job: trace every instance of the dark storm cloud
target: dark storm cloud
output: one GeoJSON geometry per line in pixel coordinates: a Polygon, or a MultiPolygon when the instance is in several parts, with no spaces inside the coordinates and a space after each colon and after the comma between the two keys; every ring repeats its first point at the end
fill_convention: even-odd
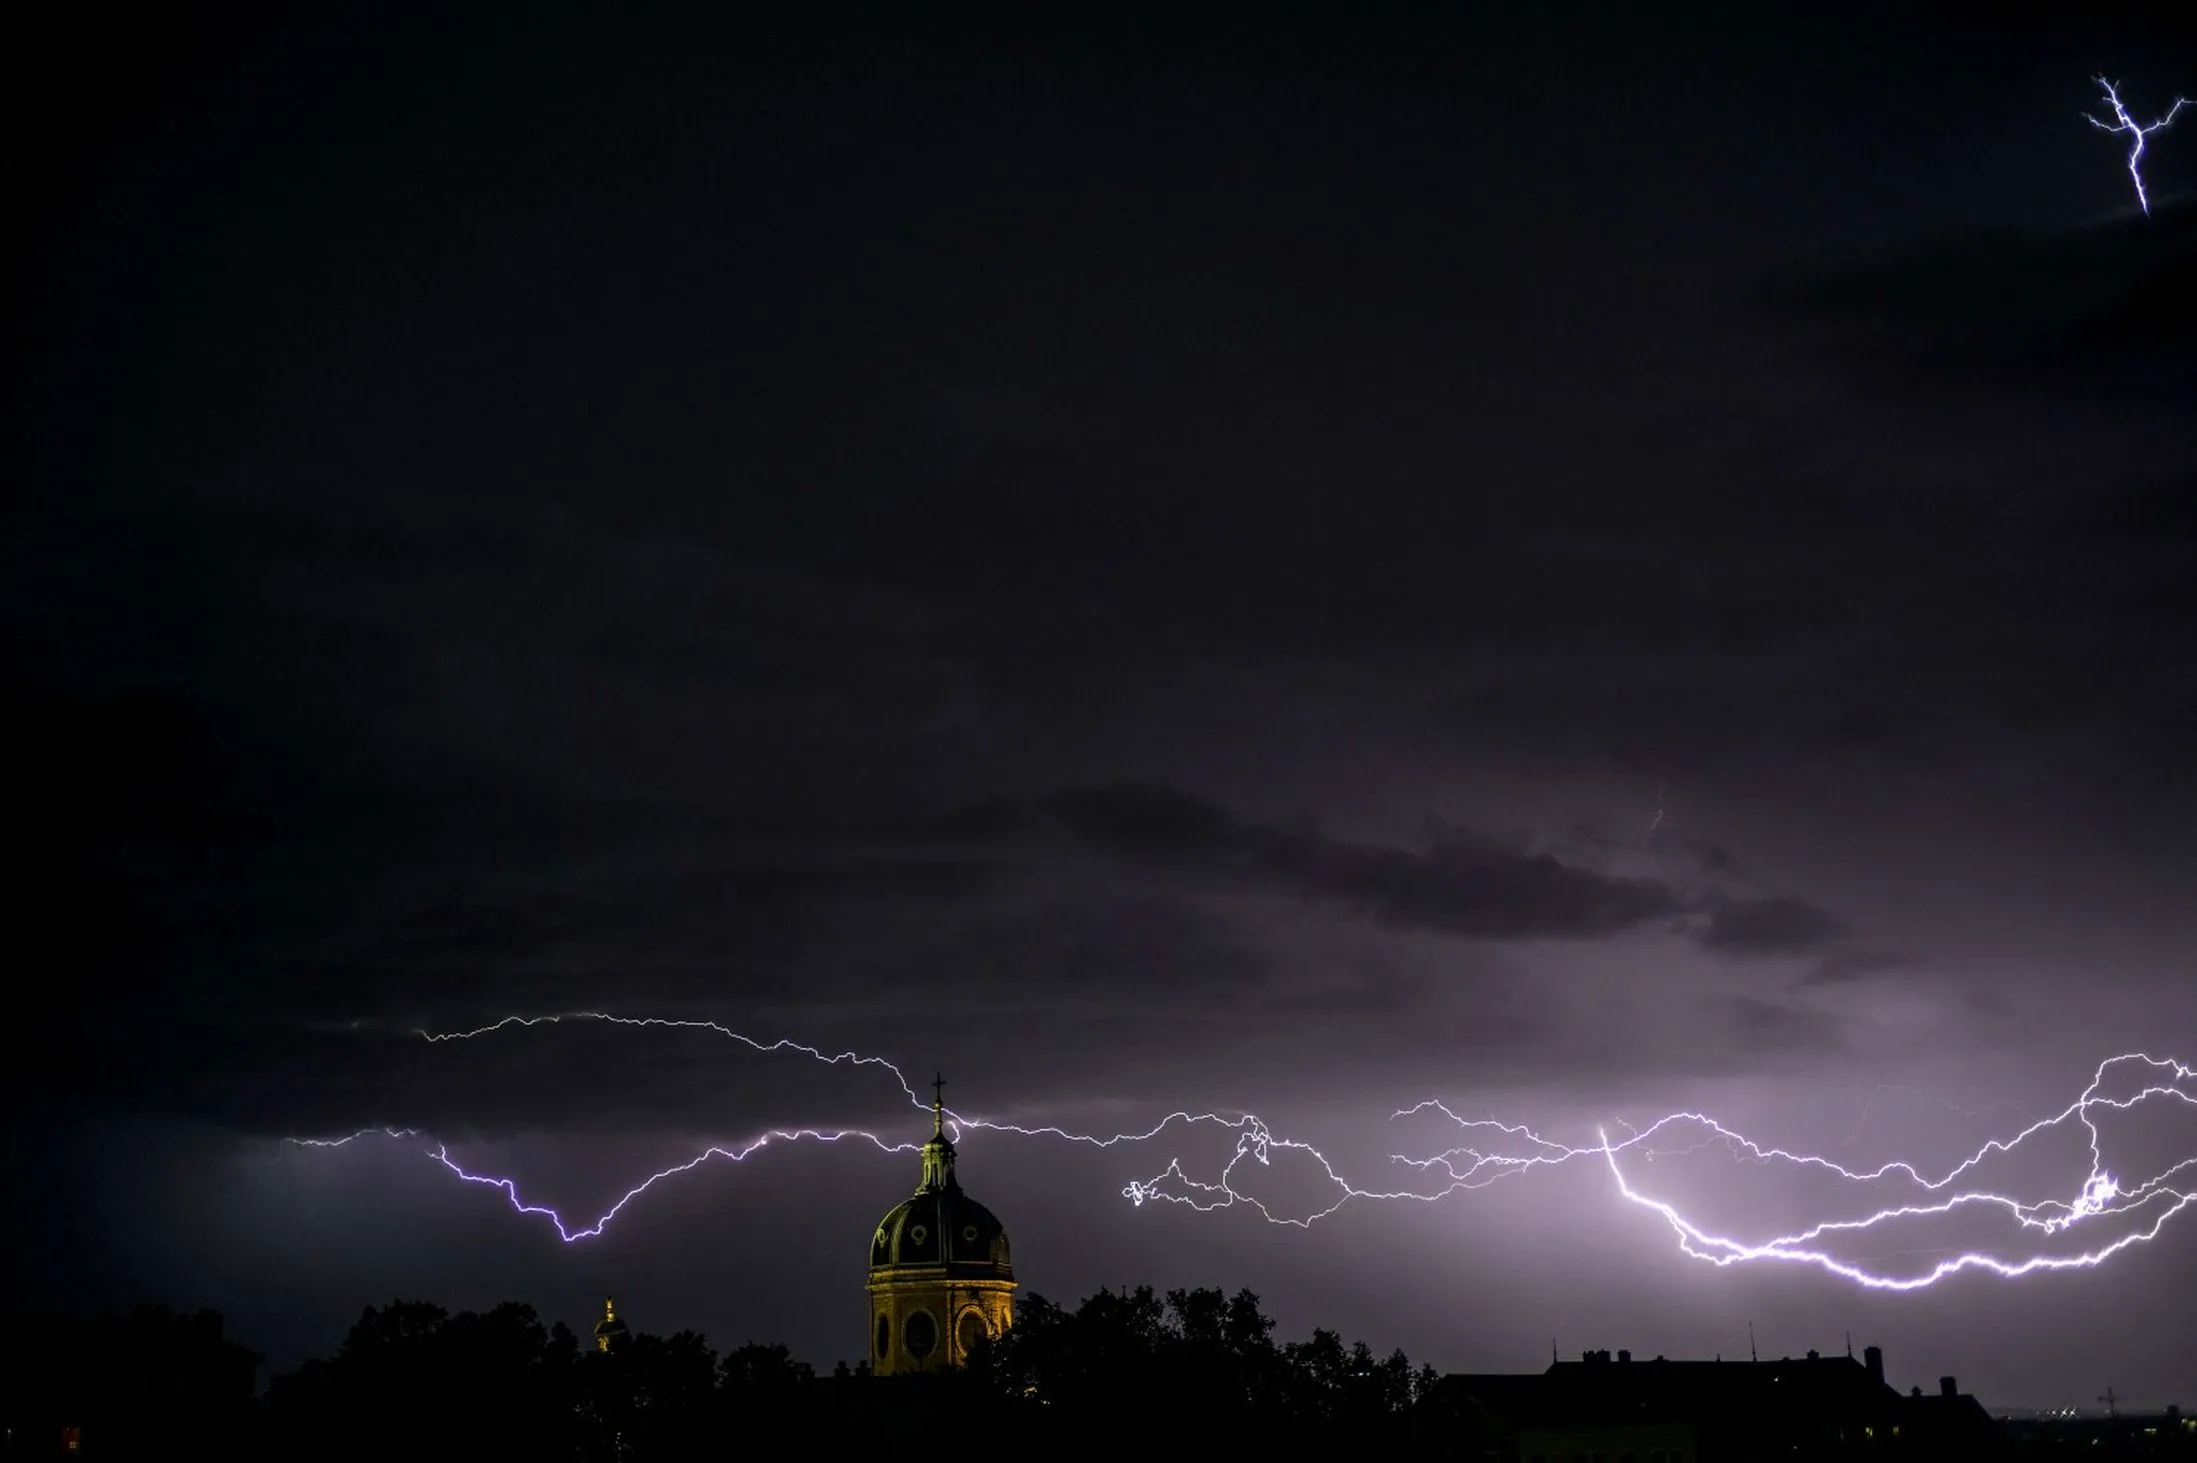
{"type": "Polygon", "coordinates": [[[1550,486],[1602,533],[1549,532],[1572,549],[1564,558],[1520,532],[1510,562],[1474,566],[1473,579],[1516,609],[1503,653],[1433,664],[1420,702],[1459,743],[1562,767],[1600,760],[1649,783],[1719,778],[1732,768],[1774,778],[1811,765],[1833,778],[1899,771],[2010,798],[2026,787],[2120,808],[2116,825],[2155,820],[2145,839],[2162,849],[2197,791],[2170,729],[2197,715],[2197,678],[2177,648],[2197,632],[2191,480],[2197,425],[2185,406],[2197,377],[2190,239],[2197,208],[2153,219],[1877,248],[1851,267],[1816,268],[1703,329],[1715,344],[1610,393],[1628,455],[1615,480],[1647,483],[1637,505],[1550,486]]]}
{"type": "Polygon", "coordinates": [[[1738,956],[1782,956],[1816,952],[1850,935],[1850,928],[1827,912],[1796,897],[1780,895],[1751,899],[1736,899],[1719,895],[1704,901],[1706,920],[1699,936],[1702,946],[1716,953],[1738,956]]]}
{"type": "Polygon", "coordinates": [[[1009,828],[1020,821],[1034,831],[1063,833],[1073,844],[1116,861],[1180,872],[1290,897],[1329,903],[1357,917],[1464,938],[1498,940],[1601,937],[1679,914],[1682,904],[1668,889],[1650,881],[1601,874],[1461,828],[1440,828],[1420,850],[1338,841],[1313,828],[1276,828],[1249,821],[1211,801],[1171,786],[1143,783],[1067,791],[1022,807],[974,809],[946,826],[964,832],[1009,828]]]}
{"type": "Polygon", "coordinates": [[[1988,394],[2047,382],[2065,400],[2166,400],[2178,395],[2197,365],[2189,343],[2197,336],[2197,202],[2163,205],[2153,218],[2115,217],[2084,228],[1929,239],[1844,268],[1780,282],[1769,296],[1772,306],[1822,331],[1825,342],[1877,383],[1903,392],[1962,391],[1988,394]]]}
{"type": "Polygon", "coordinates": [[[1752,997],[1733,997],[1722,1004],[1729,1031],[1738,1044],[1753,1052],[1786,1055],[1839,1049],[1844,1043],[1841,1021],[1830,1014],[1752,997]]]}
{"type": "Polygon", "coordinates": [[[2080,227],[1922,241],[1778,289],[1772,314],[1801,330],[1806,353],[1836,368],[1822,386],[1827,410],[1871,420],[1875,473],[1909,483],[1878,561],[1902,583],[1882,610],[1877,665],[1855,665],[1842,711],[1813,728],[1816,742],[1841,757],[1880,757],[1966,775],[1985,764],[2122,802],[2144,785],[2178,808],[2196,791],[2166,729],[2197,713],[2197,675],[2174,649],[2196,631],[2197,516],[2191,510],[2197,422],[2185,408],[2197,376],[2197,207],[2183,201],[2146,220],[2127,212],[2080,227]]]}
{"type": "MultiPolygon", "coordinates": [[[[586,1126],[702,1123],[731,1110],[751,1121],[807,1121],[815,1110],[769,1095],[714,1047],[641,1064],[610,1112],[556,1073],[598,1059],[577,1029],[551,1043],[428,1049],[405,1033],[586,1006],[653,1014],[738,1015],[743,1025],[875,1048],[886,1023],[890,1050],[1012,1039],[1033,1021],[1121,1026],[1106,1046],[1108,1071],[1162,1070],[1184,1044],[1224,1038],[1239,1062],[1293,1050],[1285,1029],[1321,1012],[1324,1056],[1398,1051],[1398,1030],[1417,1032],[1429,1060],[1531,1051],[1566,1029],[1566,1009],[1450,959],[1400,958],[1383,941],[1502,944],[1686,932],[1718,955],[1788,957],[1835,941],[1843,927],[1795,899],[1613,875],[1453,824],[1433,823],[1412,846],[1337,839],[1309,824],[1270,826],[1170,784],[1117,784],[971,806],[947,817],[863,828],[724,823],[647,805],[594,805],[565,787],[519,778],[302,785],[278,818],[189,813],[187,793],[236,809],[277,769],[228,765],[180,713],[149,720],[127,705],[50,708],[49,800],[25,800],[54,838],[97,834],[42,865],[81,901],[103,889],[129,919],[112,927],[126,946],[80,949],[103,973],[48,1029],[95,1045],[67,1082],[111,1101],[157,1104],[271,1136],[385,1122],[493,1133],[586,1126]],[[435,818],[390,821],[389,798],[432,798],[435,818]],[[122,833],[136,851],[132,885],[107,874],[122,833]],[[1331,952],[1304,945],[1306,932],[1365,930],[1331,952]],[[68,791],[111,786],[121,795],[76,808],[68,791]],[[141,1004],[124,1019],[107,1006],[125,989],[141,1004]],[[1293,911],[1294,936],[1272,930],[1277,911],[1293,911]],[[732,1013],[721,993],[730,982],[748,992],[732,1013]]],[[[1041,1058],[1029,1075],[1076,1081],[1076,1059],[1041,1058]]],[[[995,1086],[1018,1068],[993,1059],[995,1086]]]]}
{"type": "MultiPolygon", "coordinates": [[[[1651,926],[1689,927],[1703,948],[1726,957],[1757,958],[1820,954],[1849,938],[1852,928],[1823,909],[1790,894],[1693,893],[1665,880],[1608,874],[1462,826],[1436,825],[1417,849],[1334,839],[1312,826],[1276,827],[1249,820],[1210,800],[1164,784],[1139,783],[1073,790],[1019,804],[974,806],[931,825],[937,834],[987,841],[1063,835],[1075,846],[1131,866],[1153,868],[1335,908],[1350,917],[1472,941],[1596,940],[1651,926]]],[[[1704,862],[1704,871],[1721,874],[1732,862],[1726,854],[1704,862]]]]}
{"type": "Polygon", "coordinates": [[[1847,948],[1833,951],[1819,959],[1804,978],[1804,985],[1836,985],[1865,980],[1911,969],[1914,963],[1908,958],[1889,951],[1865,948],[1847,948]]]}

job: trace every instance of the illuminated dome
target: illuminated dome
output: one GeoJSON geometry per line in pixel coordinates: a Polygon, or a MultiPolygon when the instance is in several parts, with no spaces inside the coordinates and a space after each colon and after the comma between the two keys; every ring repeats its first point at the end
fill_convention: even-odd
{"type": "Polygon", "coordinates": [[[597,1350],[607,1352],[622,1349],[629,1339],[629,1332],[625,1322],[616,1315],[613,1302],[610,1298],[605,1298],[604,1319],[595,1325],[594,1332],[597,1350]]]}
{"type": "Polygon", "coordinates": [[[956,1152],[939,1124],[922,1151],[922,1180],[916,1193],[893,1208],[880,1223],[873,1238],[869,1269],[874,1274],[916,1267],[934,1275],[941,1267],[952,1277],[1012,1280],[1009,1240],[1002,1224],[987,1208],[970,1197],[959,1185],[955,1170],[956,1152]]]}
{"type": "Polygon", "coordinates": [[[956,1175],[956,1151],[945,1134],[942,1099],[934,1096],[934,1133],[921,1149],[922,1169],[918,1190],[887,1213],[872,1237],[868,1274],[871,1326],[871,1366],[880,1375],[910,1374],[961,1365],[987,1338],[996,1338],[1012,1325],[1014,1281],[1008,1237],[999,1219],[963,1191],[956,1175]]]}

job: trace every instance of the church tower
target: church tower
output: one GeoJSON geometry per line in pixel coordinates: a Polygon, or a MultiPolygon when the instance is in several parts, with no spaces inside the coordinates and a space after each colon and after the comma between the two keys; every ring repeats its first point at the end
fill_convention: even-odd
{"type": "Polygon", "coordinates": [[[610,1352],[623,1350],[629,1339],[629,1332],[625,1322],[616,1315],[612,1300],[606,1297],[604,1309],[604,1319],[596,1324],[594,1334],[596,1347],[599,1352],[610,1352]]]}
{"type": "Polygon", "coordinates": [[[922,1149],[920,1185],[913,1196],[889,1211],[874,1234],[868,1276],[871,1358],[877,1375],[908,1374],[957,1366],[982,1337],[999,1335],[1011,1324],[1014,1289],[1007,1234],[997,1218],[961,1190],[956,1171],[956,1153],[944,1131],[941,1079],[934,1083],[934,1133],[922,1149]]]}

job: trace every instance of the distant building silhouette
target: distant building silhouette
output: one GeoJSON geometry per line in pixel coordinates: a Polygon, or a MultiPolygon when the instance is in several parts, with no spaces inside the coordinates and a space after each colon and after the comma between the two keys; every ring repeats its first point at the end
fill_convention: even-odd
{"type": "Polygon", "coordinates": [[[1460,1456],[1500,1463],[1732,1463],[1760,1459],[1916,1458],[1958,1463],[2007,1456],[2011,1442],[1972,1397],[1958,1393],[1955,1378],[1942,1378],[1938,1394],[1901,1396],[1884,1379],[1882,1351],[1872,1345],[1860,1360],[1809,1353],[1801,1360],[1634,1361],[1629,1351],[1593,1351],[1530,1375],[1451,1375],[1439,1383],[1443,1409],[1463,1444],[1460,1456]]]}
{"type": "Polygon", "coordinates": [[[617,1316],[612,1299],[606,1296],[604,1307],[604,1317],[594,1328],[595,1345],[597,1350],[605,1353],[622,1350],[629,1343],[630,1335],[625,1322],[617,1316]]]}
{"type": "Polygon", "coordinates": [[[957,1177],[955,1149],[944,1133],[941,1079],[934,1083],[934,1133],[922,1149],[920,1187],[884,1217],[873,1236],[868,1275],[871,1363],[876,1376],[903,1375],[957,1366],[983,1337],[999,1335],[1012,1324],[1014,1281],[1008,1238],[998,1218],[963,1192],[957,1177]]]}

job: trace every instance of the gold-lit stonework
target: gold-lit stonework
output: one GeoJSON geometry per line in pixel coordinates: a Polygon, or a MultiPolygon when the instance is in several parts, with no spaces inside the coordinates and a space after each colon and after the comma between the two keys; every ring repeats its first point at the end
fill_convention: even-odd
{"type": "Polygon", "coordinates": [[[980,1337],[1002,1333],[1012,1322],[1014,1280],[1007,1235],[996,1217],[962,1191],[955,1172],[956,1152],[943,1130],[942,1080],[934,1084],[934,1132],[922,1150],[922,1179],[914,1195],[894,1208],[879,1225],[873,1238],[868,1276],[870,1358],[875,1374],[893,1376],[958,1366],[980,1337]]]}
{"type": "Polygon", "coordinates": [[[604,1319],[596,1325],[594,1333],[597,1350],[603,1352],[622,1350],[629,1340],[628,1326],[616,1314],[612,1300],[606,1297],[604,1308],[604,1319]]]}

